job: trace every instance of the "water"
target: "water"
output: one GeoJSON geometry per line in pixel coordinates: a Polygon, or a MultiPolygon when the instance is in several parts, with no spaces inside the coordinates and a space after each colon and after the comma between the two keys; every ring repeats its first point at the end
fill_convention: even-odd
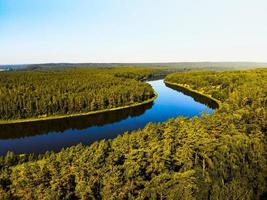
{"type": "Polygon", "coordinates": [[[113,138],[124,132],[142,128],[149,122],[163,122],[170,118],[174,118],[178,116],[184,116],[188,117],[199,116],[203,113],[212,113],[217,106],[207,98],[182,90],[180,87],[179,91],[171,86],[164,84],[163,80],[148,81],[158,94],[157,99],[152,103],[136,107],[94,115],[71,118],[25,123],[5,125],[0,125],[0,155],[4,154],[8,151],[12,151],[16,153],[43,153],[48,150],[59,151],[61,148],[80,143],[89,144],[97,140],[113,138]]]}

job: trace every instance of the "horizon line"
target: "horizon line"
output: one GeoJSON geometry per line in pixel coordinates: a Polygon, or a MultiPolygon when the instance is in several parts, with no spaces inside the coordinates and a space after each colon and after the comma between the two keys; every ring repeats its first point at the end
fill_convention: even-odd
{"type": "Polygon", "coordinates": [[[6,66],[29,65],[38,65],[55,64],[166,64],[185,63],[246,63],[263,64],[267,64],[267,61],[170,61],[154,62],[150,62],[152,61],[146,62],[146,61],[144,62],[45,62],[35,63],[31,63],[7,64],[2,64],[1,62],[0,66],[6,66]]]}

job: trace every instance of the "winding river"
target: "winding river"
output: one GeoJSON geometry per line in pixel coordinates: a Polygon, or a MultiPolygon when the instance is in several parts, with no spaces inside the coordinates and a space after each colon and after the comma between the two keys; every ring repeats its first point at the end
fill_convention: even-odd
{"type": "Polygon", "coordinates": [[[188,117],[199,116],[203,113],[212,113],[217,106],[209,99],[200,95],[179,88],[179,90],[175,87],[164,83],[163,80],[157,80],[148,82],[158,94],[157,98],[154,102],[139,106],[130,108],[87,116],[83,116],[63,119],[59,119],[35,122],[4,125],[0,125],[0,155],[4,154],[8,151],[12,151],[16,153],[43,153],[50,150],[59,151],[61,148],[70,146],[78,143],[89,144],[97,140],[113,138],[126,131],[130,131],[142,128],[149,122],[163,122],[170,118],[174,118],[178,116],[183,116],[188,117]]]}

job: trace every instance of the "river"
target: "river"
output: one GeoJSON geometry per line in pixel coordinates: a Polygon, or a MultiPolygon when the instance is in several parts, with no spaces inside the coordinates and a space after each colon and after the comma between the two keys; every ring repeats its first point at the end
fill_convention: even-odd
{"type": "Polygon", "coordinates": [[[158,96],[154,102],[148,104],[121,110],[107,112],[93,115],[43,121],[26,123],[4,125],[0,125],[0,155],[4,154],[8,151],[12,151],[16,153],[43,153],[50,150],[59,151],[61,148],[71,146],[79,143],[88,144],[98,140],[113,138],[124,132],[134,130],[145,127],[146,124],[150,122],[163,122],[170,118],[174,118],[178,116],[183,116],[188,117],[199,116],[203,113],[212,113],[216,107],[214,105],[209,99],[199,95],[193,94],[180,88],[179,90],[174,87],[167,85],[161,80],[157,80],[148,82],[158,94],[158,96]]]}

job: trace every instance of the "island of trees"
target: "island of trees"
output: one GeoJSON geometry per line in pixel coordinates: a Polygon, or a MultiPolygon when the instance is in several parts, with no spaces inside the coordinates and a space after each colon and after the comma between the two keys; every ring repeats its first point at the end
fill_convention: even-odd
{"type": "Polygon", "coordinates": [[[214,114],[191,118],[179,117],[175,119],[171,119],[163,123],[150,123],[143,129],[121,135],[114,139],[98,141],[89,146],[79,145],[64,149],[58,153],[48,152],[43,155],[15,155],[10,152],[0,159],[0,196],[4,199],[187,199],[266,199],[267,186],[266,143],[267,121],[267,69],[262,69],[226,72],[213,72],[207,71],[175,73],[165,77],[168,82],[180,84],[184,86],[207,94],[220,101],[220,107],[214,114]]]}

